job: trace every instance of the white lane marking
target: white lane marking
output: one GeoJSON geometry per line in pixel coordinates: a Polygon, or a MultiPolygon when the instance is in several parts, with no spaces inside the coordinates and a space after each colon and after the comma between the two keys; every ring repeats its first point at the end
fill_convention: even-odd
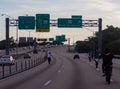
{"type": "Polygon", "coordinates": [[[53,80],[51,80],[47,81],[44,85],[45,86],[49,85],[52,81],[53,80]]]}
{"type": "Polygon", "coordinates": [[[60,73],[61,71],[62,70],[57,71],[60,73]]]}

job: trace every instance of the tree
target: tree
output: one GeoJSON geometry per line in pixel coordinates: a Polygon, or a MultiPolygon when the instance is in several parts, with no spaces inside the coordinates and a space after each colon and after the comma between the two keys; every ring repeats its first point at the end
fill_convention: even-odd
{"type": "MultiPolygon", "coordinates": [[[[9,46],[10,47],[12,47],[10,48],[15,47],[15,45],[14,38],[12,37],[10,38],[9,39],[9,43],[10,41],[9,46]]],[[[0,40],[0,49],[5,49],[6,40],[2,40],[1,42],[0,40]]]]}
{"type": "MultiPolygon", "coordinates": [[[[111,49],[112,49],[113,52],[119,54],[120,54],[120,28],[112,26],[113,25],[109,26],[107,25],[105,29],[103,30],[102,31],[102,48],[105,49],[107,47],[111,49]]],[[[76,45],[78,48],[78,50],[83,50],[81,51],[86,50],[88,49],[86,48],[90,48],[93,49],[93,50],[98,48],[98,32],[96,32],[94,38],[93,36],[89,37],[87,37],[89,38],[84,41],[79,41],[75,42],[78,43],[76,45]]]]}

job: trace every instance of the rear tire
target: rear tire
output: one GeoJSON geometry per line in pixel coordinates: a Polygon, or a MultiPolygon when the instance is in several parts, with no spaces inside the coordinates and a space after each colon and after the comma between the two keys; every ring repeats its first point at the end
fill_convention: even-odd
{"type": "Polygon", "coordinates": [[[111,67],[109,66],[107,70],[106,68],[106,81],[109,85],[111,82],[111,67]]]}

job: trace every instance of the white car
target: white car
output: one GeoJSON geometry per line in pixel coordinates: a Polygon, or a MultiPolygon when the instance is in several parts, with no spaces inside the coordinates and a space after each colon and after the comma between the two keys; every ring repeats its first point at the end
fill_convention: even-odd
{"type": "Polygon", "coordinates": [[[5,55],[1,57],[0,60],[0,65],[13,65],[15,63],[15,59],[11,56],[9,55],[5,55]]]}

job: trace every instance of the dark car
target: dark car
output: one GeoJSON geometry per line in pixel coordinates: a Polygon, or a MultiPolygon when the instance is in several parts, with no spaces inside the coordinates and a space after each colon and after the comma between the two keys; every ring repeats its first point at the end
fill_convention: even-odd
{"type": "Polygon", "coordinates": [[[80,58],[79,55],[74,55],[74,59],[79,59],[80,58]]]}
{"type": "Polygon", "coordinates": [[[32,57],[27,53],[24,54],[24,59],[28,59],[32,57]]]}
{"type": "Polygon", "coordinates": [[[39,52],[37,50],[33,50],[33,54],[37,54],[39,52]]]}

